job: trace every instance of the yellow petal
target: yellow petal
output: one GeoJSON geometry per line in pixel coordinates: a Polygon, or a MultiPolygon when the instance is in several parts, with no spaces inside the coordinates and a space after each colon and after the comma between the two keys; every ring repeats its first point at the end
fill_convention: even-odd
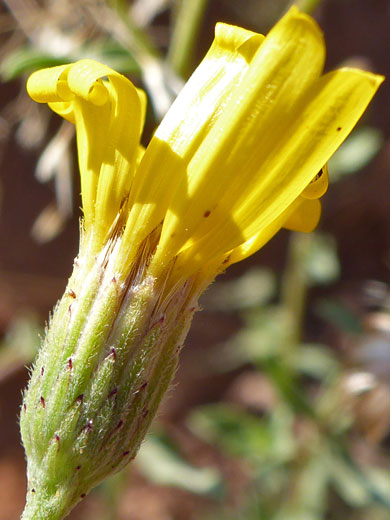
{"type": "Polygon", "coordinates": [[[31,95],[40,102],[47,101],[53,110],[76,124],[86,230],[92,229],[97,250],[105,241],[109,227],[117,221],[118,213],[126,218],[117,259],[117,269],[128,269],[142,241],[154,231],[153,240],[162,233],[147,273],[157,277],[168,268],[171,273],[167,288],[196,273],[209,279],[222,268],[251,254],[273,236],[281,226],[308,231],[317,225],[321,207],[318,198],[326,191],[328,178],[325,164],[355,125],[383,79],[373,74],[352,69],[343,69],[321,76],[325,51],[322,33],[313,19],[292,8],[266,37],[235,27],[219,24],[212,47],[175,102],[144,153],[139,143],[145,109],[145,99],[127,79],[104,66],[87,60],[32,75],[29,84],[31,95]]]}
{"type": "Polygon", "coordinates": [[[33,100],[40,103],[45,103],[63,101],[65,97],[60,97],[60,93],[70,99],[74,96],[68,91],[68,96],[66,96],[66,92],[63,86],[64,81],[62,78],[66,77],[68,71],[71,65],[63,65],[55,67],[40,70],[33,73],[31,75],[28,79],[26,87],[28,93],[33,100]]]}
{"type": "Polygon", "coordinates": [[[323,196],[326,192],[328,187],[329,181],[328,169],[327,165],[324,165],[307,187],[303,191],[301,195],[305,198],[310,199],[317,199],[323,196]]]}
{"type": "Polygon", "coordinates": [[[181,252],[176,259],[174,267],[171,276],[171,280],[181,280],[188,276],[188,265],[194,265],[201,270],[205,277],[212,281],[216,273],[224,270],[234,263],[241,261],[255,253],[274,237],[274,236],[282,227],[291,230],[305,232],[312,232],[318,224],[321,214],[321,203],[317,200],[307,200],[300,196],[266,227],[262,228],[254,235],[250,239],[231,250],[213,258],[209,261],[205,260],[205,257],[201,256],[190,247],[181,252]]]}
{"type": "Polygon", "coordinates": [[[242,80],[250,65],[251,60],[265,38],[261,35],[236,27],[217,24],[215,40],[205,58],[189,80],[168,112],[146,150],[133,185],[130,204],[131,210],[123,241],[128,245],[126,261],[130,261],[139,244],[163,219],[172,196],[177,186],[186,176],[187,165],[203,140],[207,136],[234,89],[242,80]]]}
{"type": "Polygon", "coordinates": [[[230,265],[238,262],[252,255],[266,244],[281,229],[283,221],[283,217],[274,220],[270,225],[263,229],[261,229],[258,233],[242,244],[226,254],[224,261],[219,262],[224,270],[230,265]]]}
{"type": "Polygon", "coordinates": [[[240,261],[252,255],[266,244],[282,227],[290,230],[304,232],[311,232],[317,227],[321,214],[321,203],[317,200],[306,200],[299,196],[286,210],[267,227],[261,230],[255,235],[244,243],[234,249],[229,253],[225,263],[224,268],[232,264],[240,261]]]}
{"type": "Polygon", "coordinates": [[[53,110],[76,124],[82,197],[84,216],[84,225],[87,232],[93,231],[95,250],[100,248],[123,203],[128,196],[137,161],[139,142],[145,116],[146,102],[145,95],[123,76],[106,66],[91,60],[82,60],[73,64],[40,71],[32,75],[28,83],[28,90],[33,99],[42,102],[48,102],[53,110]]]}
{"type": "MultiPolygon", "coordinates": [[[[259,166],[269,161],[278,162],[280,135],[286,135],[289,126],[297,116],[296,106],[307,93],[322,70],[324,58],[324,44],[322,34],[312,19],[292,9],[267,36],[253,57],[245,75],[225,99],[223,112],[217,114],[208,133],[201,142],[192,142],[192,149],[197,146],[188,163],[187,170],[175,192],[164,222],[162,237],[156,256],[156,264],[163,264],[178,252],[199,241],[211,230],[228,223],[230,227],[223,242],[230,241],[228,251],[251,237],[242,233],[241,226],[234,222],[232,211],[234,205],[254,200],[254,190],[264,187],[273,193],[278,191],[274,181],[277,176],[271,169],[263,169],[259,173],[259,166]]],[[[191,136],[178,134],[175,139],[190,141],[191,136]]],[[[299,194],[294,192],[286,204],[290,204],[299,194]]],[[[264,218],[263,226],[270,224],[269,213],[264,218]]],[[[304,180],[301,191],[314,175],[304,180]]],[[[285,209],[285,205],[279,204],[279,214],[285,209]]],[[[215,242],[210,254],[217,254],[215,242]]],[[[272,218],[276,208],[272,206],[272,218]]],[[[178,159],[179,166],[184,167],[178,159]]]]}
{"type": "Polygon", "coordinates": [[[319,200],[315,199],[305,199],[300,196],[297,200],[294,208],[287,219],[283,223],[283,227],[290,230],[304,232],[308,233],[313,231],[317,227],[321,214],[321,204],[319,200]]]}

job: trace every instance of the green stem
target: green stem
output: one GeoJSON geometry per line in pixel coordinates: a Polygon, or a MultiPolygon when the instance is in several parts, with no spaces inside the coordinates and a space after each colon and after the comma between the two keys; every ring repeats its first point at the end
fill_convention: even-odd
{"type": "Polygon", "coordinates": [[[167,60],[173,71],[180,76],[184,78],[188,77],[192,71],[192,63],[194,44],[198,34],[204,12],[207,5],[207,0],[179,0],[167,60]]]}
{"type": "Polygon", "coordinates": [[[286,353],[286,360],[291,359],[297,346],[301,340],[301,335],[305,308],[307,289],[307,285],[304,261],[304,253],[307,248],[308,242],[311,238],[310,235],[301,233],[293,233],[290,238],[287,266],[283,277],[281,294],[282,304],[288,313],[291,321],[291,339],[285,347],[289,349],[286,353]]]}
{"type": "Polygon", "coordinates": [[[160,291],[155,279],[145,274],[145,249],[133,277],[125,278],[115,268],[119,247],[113,247],[109,256],[104,249],[96,258],[89,259],[88,248],[78,257],[66,292],[54,311],[24,397],[20,421],[21,433],[28,463],[28,483],[27,502],[23,520],[61,520],[95,486],[108,476],[121,469],[134,458],[159,405],[173,378],[177,367],[179,352],[189,328],[195,307],[186,303],[191,287],[189,282],[178,289],[169,301],[169,305],[158,304],[160,291]]]}
{"type": "Polygon", "coordinates": [[[62,520],[66,517],[70,510],[69,504],[68,500],[64,499],[65,497],[53,494],[51,497],[45,492],[44,497],[39,491],[39,489],[29,489],[27,495],[25,508],[21,517],[21,520],[62,520]]]}
{"type": "Polygon", "coordinates": [[[131,50],[134,54],[136,58],[144,56],[153,57],[157,59],[161,59],[160,53],[147,34],[142,28],[138,27],[131,17],[129,11],[127,2],[115,0],[108,2],[126,27],[128,34],[128,42],[130,42],[131,50]]]}
{"type": "Polygon", "coordinates": [[[295,0],[291,2],[291,5],[295,5],[298,6],[301,11],[303,11],[308,14],[312,14],[317,7],[321,4],[322,0],[295,0]]]}

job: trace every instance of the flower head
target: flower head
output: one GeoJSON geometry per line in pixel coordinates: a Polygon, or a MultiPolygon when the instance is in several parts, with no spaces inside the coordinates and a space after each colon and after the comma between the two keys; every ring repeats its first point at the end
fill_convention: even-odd
{"type": "Polygon", "coordinates": [[[29,466],[29,484],[36,492],[26,508],[43,510],[46,503],[64,513],[104,477],[126,464],[134,455],[175,372],[178,357],[201,292],[225,267],[254,253],[282,227],[310,232],[317,225],[321,209],[319,199],[326,190],[328,181],[326,163],[360,118],[383,78],[367,72],[345,68],[322,75],[325,51],[322,33],[313,19],[292,8],[266,37],[240,28],[218,23],[211,48],[170,109],[145,151],[139,143],[145,114],[145,95],[123,76],[90,59],[33,73],[28,82],[28,91],[35,101],[48,103],[53,110],[76,125],[82,197],[83,219],[80,252],[66,291],[54,313],[30,381],[21,418],[21,428],[29,466]]]}
{"type": "Polygon", "coordinates": [[[161,225],[161,233],[150,271],[158,276],[174,258],[176,277],[183,279],[210,265],[210,275],[256,251],[282,226],[310,231],[317,225],[321,204],[316,200],[326,190],[327,174],[314,181],[330,157],[350,132],[365,109],[383,78],[367,72],[344,68],[321,76],[326,53],[322,33],[312,18],[292,8],[266,37],[237,27],[217,24],[214,44],[167,114],[144,153],[139,143],[145,110],[145,96],[125,78],[107,67],[89,60],[37,72],[29,79],[28,90],[34,100],[49,103],[53,110],[76,124],[77,129],[85,230],[94,234],[94,247],[97,251],[107,239],[109,230],[121,211],[123,239],[119,269],[129,270],[140,245],[151,232],[161,225]]]}

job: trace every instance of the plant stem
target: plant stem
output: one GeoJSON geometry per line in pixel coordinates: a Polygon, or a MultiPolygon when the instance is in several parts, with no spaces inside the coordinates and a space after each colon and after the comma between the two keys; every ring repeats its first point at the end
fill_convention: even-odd
{"type": "Polygon", "coordinates": [[[172,102],[175,88],[170,85],[172,81],[165,73],[161,56],[144,31],[136,25],[129,15],[128,10],[124,10],[122,3],[118,2],[114,3],[114,8],[110,8],[103,3],[97,7],[95,6],[88,8],[89,12],[96,23],[98,27],[102,29],[121,45],[134,59],[140,68],[142,78],[145,86],[149,93],[156,116],[158,120],[162,119],[172,102]]]}
{"type": "Polygon", "coordinates": [[[310,235],[301,233],[292,233],[290,239],[287,264],[283,278],[281,294],[282,304],[288,313],[291,319],[291,340],[288,344],[287,359],[291,359],[291,355],[295,350],[301,339],[302,326],[306,299],[307,287],[304,258],[308,243],[311,239],[310,235]]]}
{"type": "Polygon", "coordinates": [[[192,71],[192,63],[194,44],[198,34],[204,12],[207,5],[207,0],[180,0],[178,4],[173,31],[167,58],[167,60],[172,70],[181,77],[187,78],[192,71]]]}
{"type": "Polygon", "coordinates": [[[39,493],[39,489],[35,490],[29,488],[27,495],[25,508],[21,517],[21,520],[61,520],[66,517],[70,510],[69,504],[66,500],[62,500],[63,497],[53,495],[50,499],[47,495],[43,496],[39,493]]]}
{"type": "Polygon", "coordinates": [[[295,4],[294,5],[298,6],[301,11],[303,11],[308,14],[312,14],[317,7],[321,4],[322,0],[294,0],[291,4],[291,5],[295,4]]]}

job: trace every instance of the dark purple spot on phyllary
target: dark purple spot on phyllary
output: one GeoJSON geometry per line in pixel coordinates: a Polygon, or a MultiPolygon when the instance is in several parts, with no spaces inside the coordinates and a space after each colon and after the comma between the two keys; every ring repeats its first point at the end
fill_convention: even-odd
{"type": "Polygon", "coordinates": [[[113,347],[112,347],[110,352],[110,356],[111,354],[114,360],[114,362],[117,358],[117,356],[116,349],[113,347]]]}
{"type": "Polygon", "coordinates": [[[83,400],[84,395],[82,394],[81,394],[76,398],[76,402],[81,403],[83,400]]]}
{"type": "Polygon", "coordinates": [[[23,407],[24,412],[26,412],[27,408],[26,404],[24,402],[23,407]]]}
{"type": "Polygon", "coordinates": [[[31,493],[35,493],[35,489],[33,487],[31,490],[31,493]]]}
{"type": "Polygon", "coordinates": [[[83,430],[85,430],[89,432],[92,430],[93,422],[93,421],[91,418],[90,421],[89,419],[87,423],[83,428],[83,430]]]}
{"type": "Polygon", "coordinates": [[[44,374],[45,369],[43,365],[41,368],[41,376],[45,375],[44,374]]]}
{"type": "Polygon", "coordinates": [[[80,496],[80,498],[84,499],[86,497],[86,493],[82,493],[80,496]]]}
{"type": "Polygon", "coordinates": [[[123,425],[123,420],[120,420],[117,425],[116,428],[116,429],[120,429],[123,425]]]}
{"type": "Polygon", "coordinates": [[[76,468],[77,472],[78,471],[81,469],[81,465],[78,465],[76,468]]]}
{"type": "Polygon", "coordinates": [[[144,382],[134,393],[134,395],[136,395],[140,393],[140,392],[146,388],[148,383],[146,382],[144,382]]]}
{"type": "Polygon", "coordinates": [[[118,390],[116,387],[108,394],[108,398],[109,398],[117,394],[118,390]]]}
{"type": "Polygon", "coordinates": [[[123,456],[128,456],[126,455],[130,454],[130,451],[125,451],[123,454],[123,456]]]}
{"type": "Polygon", "coordinates": [[[153,323],[151,328],[153,328],[163,323],[164,323],[165,319],[165,318],[164,314],[160,319],[153,323]]]}
{"type": "Polygon", "coordinates": [[[69,358],[68,363],[69,370],[72,370],[73,366],[72,358],[69,358]]]}
{"type": "Polygon", "coordinates": [[[43,396],[41,396],[40,399],[41,404],[44,409],[45,407],[45,400],[43,396]]]}

